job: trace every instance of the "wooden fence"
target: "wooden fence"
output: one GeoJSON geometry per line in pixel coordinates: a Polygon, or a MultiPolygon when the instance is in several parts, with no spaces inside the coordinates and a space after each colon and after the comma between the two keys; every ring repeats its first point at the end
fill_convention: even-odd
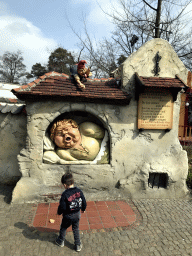
{"type": "Polygon", "coordinates": [[[179,125],[179,139],[182,145],[186,145],[187,144],[192,143],[192,126],[184,125],[179,125]]]}

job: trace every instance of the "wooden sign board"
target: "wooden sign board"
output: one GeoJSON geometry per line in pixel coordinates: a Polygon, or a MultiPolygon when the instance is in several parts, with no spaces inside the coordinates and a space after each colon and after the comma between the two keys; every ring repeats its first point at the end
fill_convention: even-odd
{"type": "Polygon", "coordinates": [[[173,97],[169,90],[162,88],[153,89],[149,88],[146,88],[144,92],[139,95],[138,110],[138,129],[170,129],[172,128],[173,118],[173,97]]]}

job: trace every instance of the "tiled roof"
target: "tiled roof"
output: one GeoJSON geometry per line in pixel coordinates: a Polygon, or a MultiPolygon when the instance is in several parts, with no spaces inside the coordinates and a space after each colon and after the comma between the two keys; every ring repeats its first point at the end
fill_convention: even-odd
{"type": "Polygon", "coordinates": [[[21,113],[25,105],[23,104],[11,104],[3,102],[0,102],[0,112],[4,114],[8,113],[17,114],[21,113]]]}
{"type": "Polygon", "coordinates": [[[37,101],[46,99],[49,100],[63,100],[77,102],[97,102],[102,103],[117,104],[121,105],[125,104],[129,104],[131,97],[128,93],[123,91],[120,87],[117,80],[112,78],[104,79],[89,79],[81,82],[85,85],[85,89],[83,90],[76,84],[72,77],[69,77],[68,75],[55,72],[50,72],[41,77],[33,82],[28,84],[12,90],[13,93],[21,100],[26,100],[37,101]]]}
{"type": "Polygon", "coordinates": [[[147,77],[139,76],[136,72],[136,79],[138,83],[140,83],[141,86],[150,87],[156,87],[173,88],[186,88],[186,86],[184,82],[177,76],[175,78],[151,77],[147,77]]]}

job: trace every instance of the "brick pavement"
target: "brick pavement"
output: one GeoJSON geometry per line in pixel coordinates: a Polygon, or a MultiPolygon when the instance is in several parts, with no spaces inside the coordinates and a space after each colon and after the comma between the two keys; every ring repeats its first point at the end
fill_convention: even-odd
{"type": "Polygon", "coordinates": [[[67,233],[65,247],[61,248],[55,245],[54,241],[57,236],[57,233],[39,231],[29,226],[34,216],[36,208],[34,204],[11,205],[9,204],[12,188],[3,186],[0,186],[0,256],[26,256],[44,255],[49,256],[72,255],[95,256],[100,255],[104,256],[127,255],[148,256],[152,255],[156,256],[171,255],[192,255],[192,199],[177,200],[169,199],[154,199],[132,200],[135,206],[142,216],[139,225],[127,229],[122,227],[105,230],[97,233],[94,229],[90,232],[81,232],[81,238],[83,245],[82,251],[78,253],[73,250],[73,236],[71,232],[67,233]]]}
{"type": "MultiPolygon", "coordinates": [[[[93,230],[101,232],[107,232],[109,228],[116,228],[121,227],[132,228],[140,224],[141,219],[141,215],[131,201],[127,202],[124,200],[115,200],[111,201],[87,201],[87,205],[86,212],[81,215],[80,224],[79,229],[85,233],[85,231],[89,232],[93,232],[93,230]]],[[[59,203],[55,203],[40,203],[33,206],[35,212],[34,217],[32,220],[31,225],[37,229],[42,232],[59,232],[62,216],[57,216],[57,211],[59,203]]],[[[72,232],[72,226],[67,230],[72,232]]]]}

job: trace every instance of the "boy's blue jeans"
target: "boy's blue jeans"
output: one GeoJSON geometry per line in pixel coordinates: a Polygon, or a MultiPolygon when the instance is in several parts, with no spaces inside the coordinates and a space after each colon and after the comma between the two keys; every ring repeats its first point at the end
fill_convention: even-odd
{"type": "Polygon", "coordinates": [[[72,229],[74,237],[75,245],[79,245],[81,244],[80,239],[79,230],[80,212],[79,210],[79,212],[72,214],[64,215],[62,221],[60,228],[60,233],[58,238],[60,241],[61,242],[65,240],[66,232],[67,228],[71,226],[72,224],[72,229]]]}

